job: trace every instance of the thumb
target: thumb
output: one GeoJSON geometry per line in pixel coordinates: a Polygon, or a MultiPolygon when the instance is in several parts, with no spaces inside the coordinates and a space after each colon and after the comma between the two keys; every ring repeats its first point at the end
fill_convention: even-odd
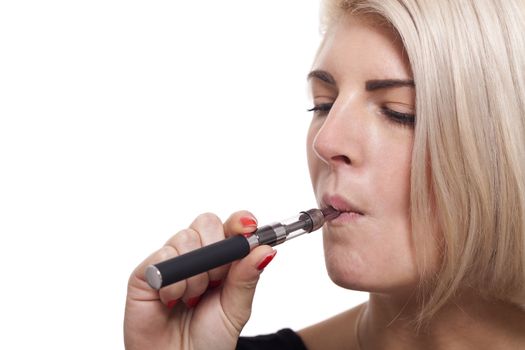
{"type": "Polygon", "coordinates": [[[222,290],[221,297],[221,303],[225,314],[235,328],[240,332],[250,317],[252,304],[255,291],[260,275],[264,269],[272,260],[278,251],[267,245],[263,245],[255,248],[250,254],[241,260],[233,263],[232,264],[222,290]]]}

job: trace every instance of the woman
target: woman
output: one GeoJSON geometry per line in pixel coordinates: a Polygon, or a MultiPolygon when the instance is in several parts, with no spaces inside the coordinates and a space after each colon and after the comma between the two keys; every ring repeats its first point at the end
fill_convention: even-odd
{"type": "Polygon", "coordinates": [[[325,258],[330,279],[343,288],[370,292],[369,302],[294,334],[290,329],[271,336],[238,340],[240,332],[250,315],[250,307],[260,273],[276,254],[270,246],[256,247],[245,259],[161,289],[159,294],[144,283],[144,267],[234,234],[253,232],[258,221],[247,211],[234,213],[224,224],[212,214],[201,215],[185,230],[172,237],[162,249],[152,254],[131,274],[125,317],[125,340],[127,349],[206,349],[273,348],[344,349],[525,349],[525,103],[525,3],[520,0],[435,1],[415,0],[325,0],[324,38],[308,77],[313,99],[313,117],[308,136],[308,158],[311,178],[319,206],[333,206],[343,214],[323,227],[325,258]]]}

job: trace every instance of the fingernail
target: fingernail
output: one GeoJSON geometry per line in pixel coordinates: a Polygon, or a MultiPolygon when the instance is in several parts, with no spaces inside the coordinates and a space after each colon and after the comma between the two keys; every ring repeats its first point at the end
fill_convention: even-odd
{"type": "Polygon", "coordinates": [[[222,281],[223,280],[214,280],[209,282],[208,289],[213,289],[221,285],[222,281]]]}
{"type": "Polygon", "coordinates": [[[273,253],[265,257],[257,267],[257,268],[259,271],[264,269],[273,259],[278,251],[274,250],[273,253]]]}
{"type": "Polygon", "coordinates": [[[240,220],[241,224],[245,227],[257,227],[257,222],[254,218],[245,216],[247,217],[241,217],[240,220]]]}
{"type": "Polygon", "coordinates": [[[187,303],[188,308],[192,308],[196,306],[200,301],[201,297],[199,296],[188,299],[187,303]]]}
{"type": "Polygon", "coordinates": [[[179,302],[180,299],[175,299],[177,300],[172,300],[167,303],[167,308],[171,310],[172,309],[173,309],[175,305],[179,302]]]}

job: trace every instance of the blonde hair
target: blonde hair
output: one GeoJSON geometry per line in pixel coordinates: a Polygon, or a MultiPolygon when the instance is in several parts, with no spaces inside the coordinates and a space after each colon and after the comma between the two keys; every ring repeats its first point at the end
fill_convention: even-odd
{"type": "Polygon", "coordinates": [[[347,11],[381,18],[391,25],[401,38],[410,61],[416,87],[416,122],[411,174],[411,214],[413,239],[417,250],[421,281],[420,292],[421,310],[418,324],[427,321],[444,305],[464,289],[473,289],[483,297],[499,299],[521,305],[525,304],[525,38],[525,2],[521,0],[324,0],[322,27],[325,31],[347,11]],[[425,260],[426,250],[439,240],[441,264],[436,272],[425,260]],[[429,227],[438,227],[434,240],[428,238],[429,227]]]}

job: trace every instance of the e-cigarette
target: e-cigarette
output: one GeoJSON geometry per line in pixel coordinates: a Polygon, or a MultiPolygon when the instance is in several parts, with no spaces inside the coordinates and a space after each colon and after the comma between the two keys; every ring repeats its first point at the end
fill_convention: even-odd
{"type": "Polygon", "coordinates": [[[236,235],[224,240],[214,243],[154,265],[148,266],[146,270],[146,280],[151,287],[157,290],[161,288],[242,258],[248,255],[251,250],[260,245],[265,245],[275,246],[305,233],[309,233],[322,227],[326,221],[336,218],[341,212],[331,207],[320,209],[312,209],[301,212],[292,218],[261,227],[251,234],[245,235],[236,235]]]}

